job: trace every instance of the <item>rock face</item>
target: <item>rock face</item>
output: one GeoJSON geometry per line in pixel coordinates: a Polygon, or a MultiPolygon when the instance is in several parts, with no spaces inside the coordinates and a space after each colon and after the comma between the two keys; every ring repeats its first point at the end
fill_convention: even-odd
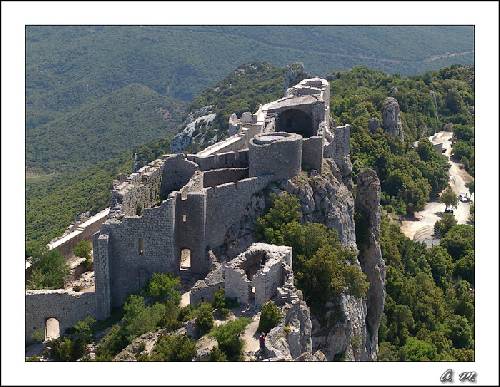
{"type": "Polygon", "coordinates": [[[378,342],[378,330],[384,306],[385,298],[385,276],[386,272],[385,263],[382,257],[379,240],[380,238],[380,225],[381,221],[380,204],[380,182],[376,174],[373,170],[369,169],[360,173],[357,178],[357,191],[355,203],[356,215],[357,239],[357,245],[359,250],[359,254],[358,258],[364,273],[366,274],[370,283],[367,296],[367,309],[366,324],[369,336],[367,343],[369,353],[376,354],[378,342]]]}
{"type": "Polygon", "coordinates": [[[216,116],[216,114],[212,112],[212,106],[205,106],[189,114],[183,124],[184,129],[179,132],[173,139],[171,145],[171,151],[174,153],[178,153],[183,151],[193,143],[201,144],[206,146],[217,141],[217,138],[204,139],[202,134],[206,132],[202,128],[209,126],[216,116]]]}
{"type": "Polygon", "coordinates": [[[282,309],[285,315],[283,321],[269,332],[266,338],[266,357],[271,360],[292,360],[298,358],[305,353],[312,354],[312,341],[311,339],[312,325],[309,308],[305,302],[301,300],[296,300],[290,305],[285,305],[282,309]]]}
{"type": "Polygon", "coordinates": [[[394,97],[387,97],[384,102],[382,108],[382,120],[383,118],[382,126],[385,131],[391,135],[400,138],[402,141],[404,138],[404,134],[403,132],[400,114],[400,109],[399,105],[397,101],[394,97]]]}
{"type": "Polygon", "coordinates": [[[347,246],[356,247],[354,218],[354,200],[351,192],[342,180],[343,177],[336,164],[331,159],[325,159],[323,165],[321,174],[307,177],[304,173],[281,184],[280,189],[298,197],[300,201],[303,218],[302,222],[313,222],[325,224],[328,227],[336,230],[343,245],[347,246]]]}

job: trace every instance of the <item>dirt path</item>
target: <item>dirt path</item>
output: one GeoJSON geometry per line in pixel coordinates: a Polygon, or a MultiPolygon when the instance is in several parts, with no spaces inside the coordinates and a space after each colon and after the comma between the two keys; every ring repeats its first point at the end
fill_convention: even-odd
{"type": "Polygon", "coordinates": [[[244,348],[245,360],[250,360],[253,356],[259,349],[259,342],[257,333],[257,329],[259,325],[260,319],[260,312],[253,317],[251,322],[247,326],[241,338],[244,342],[244,348]]]}
{"type": "MultiPolygon", "coordinates": [[[[437,202],[428,202],[422,211],[415,213],[415,219],[401,221],[401,230],[408,238],[432,245],[439,241],[433,237],[434,229],[434,225],[441,217],[445,209],[445,204],[437,202]]],[[[447,152],[443,153],[448,157],[450,165],[449,175],[450,177],[450,184],[452,188],[457,195],[462,193],[471,194],[465,184],[474,179],[462,168],[460,164],[450,160],[452,150],[451,141],[453,133],[451,132],[442,131],[428,138],[434,144],[442,143],[447,152]]],[[[470,208],[470,203],[464,203],[460,202],[454,212],[454,216],[459,224],[465,224],[469,218],[470,208]]],[[[474,200],[474,194],[471,199],[474,200]]]]}

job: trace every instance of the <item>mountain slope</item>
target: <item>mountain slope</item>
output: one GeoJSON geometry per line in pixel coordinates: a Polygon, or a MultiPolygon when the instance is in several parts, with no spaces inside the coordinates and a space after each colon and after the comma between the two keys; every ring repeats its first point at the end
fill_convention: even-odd
{"type": "Polygon", "coordinates": [[[137,84],[131,84],[96,100],[85,104],[78,108],[63,114],[46,124],[27,130],[26,147],[26,161],[28,169],[43,170],[62,170],[77,169],[89,166],[96,162],[109,159],[133,147],[158,138],[163,138],[172,132],[181,119],[184,111],[184,104],[159,94],[146,86],[137,84]]]}
{"type": "Polygon", "coordinates": [[[214,84],[234,68],[236,64],[264,61],[280,66],[301,60],[304,64],[306,71],[320,75],[330,71],[350,68],[356,65],[364,65],[391,73],[412,74],[456,63],[473,63],[473,26],[293,26],[112,26],[29,26],[26,33],[27,53],[27,109],[28,127],[33,127],[52,120],[60,113],[131,83],[141,83],[163,95],[188,100],[205,88],[214,84]]]}

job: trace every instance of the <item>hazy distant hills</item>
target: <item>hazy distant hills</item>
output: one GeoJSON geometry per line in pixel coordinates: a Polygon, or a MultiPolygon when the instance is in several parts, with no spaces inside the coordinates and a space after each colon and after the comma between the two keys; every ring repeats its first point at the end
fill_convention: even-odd
{"type": "Polygon", "coordinates": [[[165,27],[33,26],[26,29],[26,69],[27,167],[31,170],[65,170],[74,166],[85,166],[154,139],[163,138],[174,129],[181,118],[183,105],[180,101],[188,101],[205,88],[213,85],[240,64],[258,61],[266,61],[281,66],[297,61],[304,62],[306,71],[320,75],[361,64],[391,72],[411,74],[455,63],[473,63],[473,27],[304,27],[295,26],[277,27],[191,26],[165,27]],[[171,112],[168,119],[160,112],[171,112]]]}

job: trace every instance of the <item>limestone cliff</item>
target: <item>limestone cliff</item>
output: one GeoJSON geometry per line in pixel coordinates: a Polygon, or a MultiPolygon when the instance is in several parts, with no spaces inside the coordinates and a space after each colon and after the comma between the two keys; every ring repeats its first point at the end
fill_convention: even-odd
{"type": "Polygon", "coordinates": [[[380,223],[380,184],[374,171],[365,172],[358,176],[357,185],[358,194],[355,202],[352,190],[344,183],[345,177],[332,159],[325,159],[321,174],[300,175],[281,184],[280,189],[295,195],[299,198],[304,222],[318,222],[336,230],[343,245],[359,249],[358,264],[367,276],[370,286],[366,299],[361,299],[345,294],[338,298],[330,301],[326,306],[326,319],[321,322],[315,316],[311,316],[312,324],[312,337],[313,351],[321,350],[328,360],[340,359],[362,361],[375,359],[378,340],[378,328],[385,298],[384,286],[385,276],[385,267],[381,255],[379,243],[380,223]],[[355,219],[363,219],[367,226],[361,229],[366,230],[367,235],[362,244],[357,243],[355,219]],[[362,213],[362,218],[356,215],[358,211],[362,213]]]}
{"type": "Polygon", "coordinates": [[[394,137],[398,137],[402,140],[404,140],[404,134],[400,114],[400,108],[397,100],[393,97],[387,97],[384,102],[382,108],[382,120],[383,118],[382,126],[385,131],[394,137]]]}

